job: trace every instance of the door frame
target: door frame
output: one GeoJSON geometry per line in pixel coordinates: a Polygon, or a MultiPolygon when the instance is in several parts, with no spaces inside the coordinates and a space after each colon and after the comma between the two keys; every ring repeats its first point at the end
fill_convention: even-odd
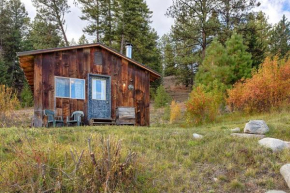
{"type": "Polygon", "coordinates": [[[111,86],[111,76],[107,75],[105,75],[89,73],[88,76],[88,90],[87,88],[88,93],[86,94],[88,94],[87,98],[88,102],[88,106],[87,111],[88,115],[87,118],[89,122],[90,120],[90,100],[93,100],[90,97],[91,87],[91,83],[92,85],[90,78],[90,77],[94,78],[93,77],[99,78],[98,77],[107,79],[109,87],[108,89],[109,95],[109,105],[110,117],[107,118],[110,119],[112,118],[112,103],[111,86]]]}

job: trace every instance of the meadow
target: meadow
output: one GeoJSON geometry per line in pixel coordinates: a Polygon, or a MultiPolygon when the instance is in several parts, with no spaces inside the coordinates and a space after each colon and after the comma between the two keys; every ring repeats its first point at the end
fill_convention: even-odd
{"type": "Polygon", "coordinates": [[[177,125],[158,124],[158,126],[144,127],[116,126],[45,128],[1,128],[0,133],[0,189],[4,192],[81,192],[94,190],[101,192],[198,192],[265,192],[271,189],[288,190],[287,186],[279,172],[280,167],[290,160],[290,150],[275,153],[258,145],[257,139],[251,139],[237,138],[230,136],[230,129],[237,127],[243,128],[246,122],[252,119],[264,119],[270,128],[270,132],[265,135],[290,142],[290,116],[288,111],[279,112],[245,116],[240,114],[222,115],[215,123],[194,127],[181,127],[177,125]],[[97,176],[91,156],[92,152],[95,156],[99,172],[97,176]],[[198,133],[204,135],[203,139],[193,140],[192,133],[198,133]],[[118,169],[121,165],[126,168],[118,169]]]}

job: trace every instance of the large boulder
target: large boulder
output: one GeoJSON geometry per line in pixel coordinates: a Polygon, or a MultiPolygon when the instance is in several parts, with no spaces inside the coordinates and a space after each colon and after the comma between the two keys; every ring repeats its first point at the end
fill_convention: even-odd
{"type": "Polygon", "coordinates": [[[287,143],[286,143],[283,141],[278,139],[272,138],[266,138],[259,140],[259,142],[258,143],[263,146],[271,149],[275,152],[278,151],[280,151],[288,147],[287,143]]]}
{"type": "Polygon", "coordinates": [[[264,134],[268,132],[269,131],[269,127],[267,125],[265,121],[261,120],[252,120],[247,123],[246,124],[244,129],[244,133],[259,134],[264,134]]]}
{"type": "Polygon", "coordinates": [[[290,164],[286,164],[284,165],[280,168],[280,172],[287,184],[290,189],[290,164]]]}

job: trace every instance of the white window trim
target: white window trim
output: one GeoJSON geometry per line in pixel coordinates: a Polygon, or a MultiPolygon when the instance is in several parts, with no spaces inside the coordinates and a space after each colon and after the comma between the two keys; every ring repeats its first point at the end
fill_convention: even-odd
{"type": "Polygon", "coordinates": [[[85,87],[86,87],[85,83],[85,79],[71,78],[67,77],[55,76],[55,98],[65,98],[70,99],[85,100],[86,98],[86,94],[85,90],[86,92],[85,87]],[[69,97],[65,97],[57,96],[56,87],[56,80],[57,78],[62,79],[69,79],[69,97]],[[74,80],[82,80],[84,84],[84,88],[83,92],[84,94],[84,98],[71,98],[71,81],[74,80]]]}

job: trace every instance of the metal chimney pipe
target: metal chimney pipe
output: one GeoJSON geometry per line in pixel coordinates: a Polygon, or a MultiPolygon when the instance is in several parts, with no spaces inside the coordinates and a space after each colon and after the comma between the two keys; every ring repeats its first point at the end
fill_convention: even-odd
{"type": "Polygon", "coordinates": [[[126,46],[126,57],[131,58],[132,58],[132,51],[133,45],[129,43],[127,43],[126,46]]]}

